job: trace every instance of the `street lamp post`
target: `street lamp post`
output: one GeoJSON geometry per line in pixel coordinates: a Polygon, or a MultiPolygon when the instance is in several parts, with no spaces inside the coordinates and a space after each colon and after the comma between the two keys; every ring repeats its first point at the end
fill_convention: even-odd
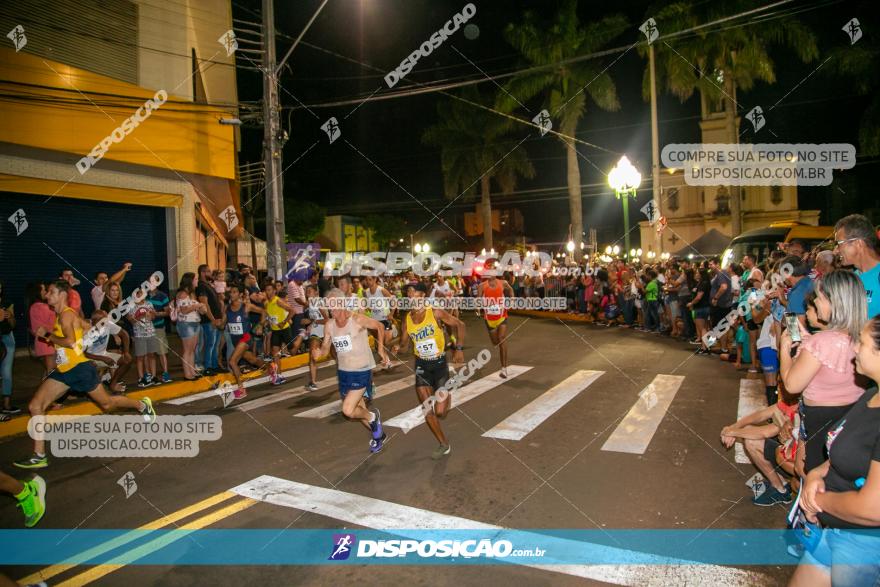
{"type": "Polygon", "coordinates": [[[641,175],[638,171],[630,162],[626,156],[623,156],[608,175],[608,181],[610,186],[615,190],[615,194],[617,198],[622,200],[623,207],[625,250],[630,250],[629,224],[628,211],[628,199],[630,196],[635,197],[641,181],[641,175]]]}

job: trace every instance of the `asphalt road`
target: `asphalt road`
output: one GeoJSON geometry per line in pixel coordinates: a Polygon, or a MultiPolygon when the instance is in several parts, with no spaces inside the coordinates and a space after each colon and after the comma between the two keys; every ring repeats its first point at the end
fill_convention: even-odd
{"type": "MultiPolygon", "coordinates": [[[[303,509],[231,496],[170,524],[180,526],[201,516],[210,516],[205,528],[283,529],[380,527],[384,519],[362,511],[361,497],[421,510],[509,528],[634,529],[782,528],[787,509],[754,507],[746,481],[755,471],[750,465],[737,464],[717,440],[720,428],[736,420],[741,373],[715,359],[692,356],[689,346],[663,337],[621,329],[511,316],[508,343],[511,364],[530,368],[454,409],[443,424],[452,445],[452,454],[440,461],[430,459],[436,443],[424,424],[404,434],[399,428],[387,427],[389,439],[381,454],[369,455],[367,430],[337,414],[318,419],[295,416],[339,398],[332,381],[320,390],[246,411],[234,408],[273,394],[301,390],[307,379],[301,374],[279,389],[265,385],[249,389],[249,397],[226,408],[218,396],[180,405],[159,404],[159,414],[210,414],[222,417],[222,438],[201,444],[198,457],[140,459],[56,458],[40,473],[48,483],[47,511],[40,529],[72,529],[69,540],[75,541],[79,529],[137,528],[265,475],[342,493],[342,507],[350,510],[350,520],[326,506],[303,509]],[[603,372],[591,384],[541,421],[539,405],[529,403],[583,369],[603,372]],[[644,421],[617,428],[629,412],[656,408],[640,393],[660,375],[680,376],[678,391],[658,391],[661,413],[654,433],[644,421]],[[519,441],[482,436],[522,408],[527,433],[519,441]],[[642,453],[601,450],[610,437],[626,446],[647,442],[642,453]],[[117,480],[130,470],[135,476],[138,491],[127,498],[117,480]]],[[[671,584],[725,584],[725,568],[691,567],[633,575],[617,567],[581,573],[575,570],[507,565],[479,566],[266,566],[143,566],[128,564],[115,568],[79,566],[53,576],[48,584],[148,585],[335,584],[358,581],[366,584],[481,585],[491,582],[504,585],[671,584]]],[[[401,383],[398,390],[374,401],[386,420],[416,406],[417,400],[409,383],[401,383]]],[[[744,568],[731,583],[783,585],[794,567],[744,568]]],[[[466,359],[491,346],[484,326],[469,317],[466,359]]],[[[16,438],[0,445],[0,458],[6,464],[29,453],[28,438],[16,438]]],[[[21,528],[21,517],[10,498],[0,502],[0,527],[21,528]]],[[[377,386],[412,377],[412,360],[376,377],[377,386]]],[[[471,381],[490,380],[499,365],[495,356],[471,381]]],[[[20,579],[45,567],[3,568],[8,576],[20,579]]],[[[320,381],[336,376],[333,366],[319,370],[320,381]]],[[[241,550],[260,547],[244,543],[241,550]]],[[[23,474],[5,465],[4,471],[23,474]]]]}

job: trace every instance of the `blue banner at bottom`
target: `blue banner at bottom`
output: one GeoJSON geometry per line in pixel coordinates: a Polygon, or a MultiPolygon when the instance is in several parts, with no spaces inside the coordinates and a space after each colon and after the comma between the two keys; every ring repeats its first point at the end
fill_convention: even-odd
{"type": "MultiPolygon", "coordinates": [[[[575,565],[797,565],[791,546],[799,543],[794,530],[549,530],[545,529],[461,530],[255,529],[158,530],[0,530],[0,565],[86,564],[157,565],[231,565],[436,564],[469,565],[480,564],[575,565]]],[[[842,553],[848,565],[880,565],[880,530],[854,531],[824,530],[820,543],[815,548],[817,561],[834,549],[835,559],[842,553]]]]}

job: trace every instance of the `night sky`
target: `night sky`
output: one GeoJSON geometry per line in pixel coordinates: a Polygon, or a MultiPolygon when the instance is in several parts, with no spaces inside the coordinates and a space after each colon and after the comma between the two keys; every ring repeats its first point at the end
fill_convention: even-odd
{"type": "MultiPolygon", "coordinates": [[[[475,2],[479,37],[470,41],[460,29],[390,91],[382,78],[467,3],[462,0],[330,0],[292,55],[282,77],[283,124],[291,136],[284,150],[285,167],[300,157],[284,174],[286,206],[307,199],[327,208],[329,214],[396,213],[417,229],[432,217],[421,204],[438,213],[444,206],[439,150],[421,144],[422,131],[437,121],[437,93],[345,106],[321,107],[317,104],[400,90],[413,82],[483,77],[475,65],[488,74],[510,71],[522,65],[521,59],[501,35],[507,22],[520,22],[523,10],[530,9],[551,18],[556,1],[500,0],[475,2]],[[330,145],[319,126],[332,115],[339,120],[344,138],[364,156],[339,139],[330,145]],[[394,181],[364,159],[369,158],[394,181]],[[476,64],[468,63],[452,46],[476,64]]],[[[751,92],[739,92],[736,98],[745,112],[758,103],[766,108],[790,92],[773,111],[767,125],[780,138],[744,133],[742,142],[844,142],[857,144],[859,120],[871,99],[857,96],[852,79],[834,76],[825,66],[811,74],[833,48],[850,44],[841,28],[855,15],[863,25],[863,43],[875,42],[877,23],[869,2],[809,1],[789,5],[817,33],[820,58],[804,65],[786,48],[772,51],[778,81],[773,85],[758,83],[751,92]]],[[[608,113],[589,101],[577,137],[616,152],[612,154],[580,144],[577,150],[599,168],[608,171],[624,152],[647,178],[650,174],[650,109],[640,90],[647,62],[633,49],[609,69],[617,87],[621,110],[608,113]]],[[[560,142],[524,126],[513,131],[511,145],[529,135],[524,146],[536,168],[535,179],[521,181],[512,197],[494,197],[493,206],[516,205],[524,215],[526,236],[537,241],[562,241],[568,230],[565,153],[560,142]]],[[[819,209],[821,223],[834,222],[834,210],[860,211],[878,204],[870,182],[878,159],[860,157],[856,168],[846,172],[835,171],[835,183],[830,187],[798,188],[801,209],[819,209]]],[[[581,158],[585,228],[597,228],[600,242],[618,235],[622,221],[620,207],[598,170],[581,158]]],[[[698,94],[683,104],[670,94],[659,94],[660,146],[673,142],[700,142],[698,94]]],[[[637,28],[649,14],[649,2],[601,3],[581,1],[581,22],[622,11],[632,26],[607,46],[626,46],[643,37],[637,28]]],[[[280,58],[320,4],[318,0],[276,3],[276,28],[281,34],[277,50],[280,58]]],[[[259,101],[263,92],[258,73],[238,69],[239,100],[259,101]]],[[[243,126],[241,163],[259,160],[262,128],[243,126]]],[[[259,21],[259,0],[233,0],[233,16],[241,20],[259,21]]],[[[461,198],[441,216],[455,227],[455,216],[473,208],[474,201],[461,198]]],[[[638,221],[638,208],[651,197],[645,189],[630,216],[638,221]]],[[[424,230],[439,230],[443,226],[434,219],[424,230]]],[[[526,105],[534,112],[540,109],[536,100],[526,105]]],[[[514,113],[521,118],[532,118],[522,109],[514,113]]],[[[497,88],[487,80],[481,89],[497,88]]],[[[617,55],[602,58],[608,65],[617,55]]]]}

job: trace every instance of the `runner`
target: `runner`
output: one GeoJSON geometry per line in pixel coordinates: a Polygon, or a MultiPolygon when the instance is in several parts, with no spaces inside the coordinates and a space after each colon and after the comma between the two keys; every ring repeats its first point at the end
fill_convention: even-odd
{"type": "Polygon", "coordinates": [[[320,347],[324,337],[324,326],[330,317],[327,310],[316,307],[319,291],[318,285],[308,285],[306,288],[306,293],[309,303],[307,310],[307,314],[309,322],[309,333],[308,337],[309,345],[309,366],[310,378],[309,383],[304,387],[308,391],[317,391],[317,363],[313,354],[315,350],[320,347]]]}
{"type": "MultiPolygon", "coordinates": [[[[385,328],[377,332],[377,336],[381,333],[383,337],[383,344],[388,345],[393,337],[393,330],[391,318],[392,311],[391,306],[392,295],[386,288],[379,284],[377,276],[368,276],[364,278],[368,287],[364,292],[364,297],[367,298],[371,317],[383,325],[385,328]]],[[[385,369],[390,368],[390,362],[386,362],[385,369]]]]}
{"type": "Polygon", "coordinates": [[[260,369],[269,368],[270,379],[277,380],[277,368],[274,362],[261,360],[250,351],[251,327],[249,313],[255,313],[264,314],[264,310],[246,301],[246,291],[243,285],[236,284],[227,289],[230,299],[223,318],[223,326],[231,338],[233,351],[228,363],[236,381],[237,387],[233,395],[235,399],[241,399],[248,396],[241,380],[241,371],[238,363],[243,358],[252,365],[260,369]]]}
{"type": "MultiPolygon", "coordinates": [[[[438,391],[444,387],[449,377],[449,368],[445,354],[445,337],[441,323],[456,329],[458,343],[454,346],[453,363],[463,363],[463,345],[465,326],[463,322],[441,308],[434,309],[428,304],[414,304],[405,320],[401,336],[401,347],[391,349],[395,355],[398,351],[406,352],[411,339],[415,355],[415,390],[421,406],[438,391]]],[[[425,421],[440,445],[431,453],[434,460],[440,459],[451,452],[451,446],[438,421],[444,418],[451,406],[451,395],[446,393],[444,398],[432,402],[432,410],[426,413],[425,421]]],[[[427,285],[420,283],[410,289],[409,296],[411,300],[423,300],[427,293],[427,285]]]]}
{"type": "MultiPolygon", "coordinates": [[[[368,410],[365,403],[365,398],[372,399],[372,371],[375,366],[375,361],[369,345],[367,330],[381,331],[384,327],[379,322],[362,314],[345,309],[330,309],[331,319],[324,326],[324,338],[321,346],[314,349],[311,353],[316,361],[327,355],[332,347],[336,349],[337,359],[339,392],[342,399],[342,413],[349,419],[358,420],[371,431],[370,450],[374,454],[381,451],[386,436],[383,430],[378,409],[368,410]]],[[[348,297],[339,289],[334,289],[329,292],[327,297],[332,303],[348,297]]],[[[377,338],[377,352],[385,364],[389,362],[382,338],[377,338]]]]}
{"type": "MultiPolygon", "coordinates": [[[[67,305],[67,297],[71,287],[67,281],[58,281],[49,286],[47,301],[57,314],[52,334],[42,327],[38,328],[36,335],[48,344],[52,344],[56,350],[56,369],[41,383],[29,405],[31,417],[43,416],[49,405],[69,390],[76,394],[86,394],[105,412],[122,408],[138,410],[147,422],[155,422],[156,414],[149,397],[137,401],[127,397],[109,395],[100,381],[95,365],[83,354],[83,328],[89,326],[88,322],[79,318],[78,313],[67,305]]],[[[48,467],[44,440],[34,440],[34,455],[13,464],[20,468],[34,469],[48,467]]]]}
{"type": "Polygon", "coordinates": [[[507,310],[504,306],[505,292],[509,292],[509,297],[513,297],[513,291],[508,282],[498,279],[495,275],[491,275],[478,286],[477,298],[482,300],[485,307],[483,314],[492,344],[499,348],[502,368],[500,374],[501,378],[507,378],[507,358],[506,335],[507,327],[506,323],[507,315],[507,310]]]}
{"type": "Polygon", "coordinates": [[[267,301],[265,311],[271,332],[271,354],[274,368],[270,376],[274,385],[281,385],[286,381],[281,374],[280,360],[282,347],[286,350],[293,342],[293,334],[289,327],[292,313],[292,307],[287,302],[276,295],[276,286],[275,282],[267,280],[264,289],[267,301]]]}

